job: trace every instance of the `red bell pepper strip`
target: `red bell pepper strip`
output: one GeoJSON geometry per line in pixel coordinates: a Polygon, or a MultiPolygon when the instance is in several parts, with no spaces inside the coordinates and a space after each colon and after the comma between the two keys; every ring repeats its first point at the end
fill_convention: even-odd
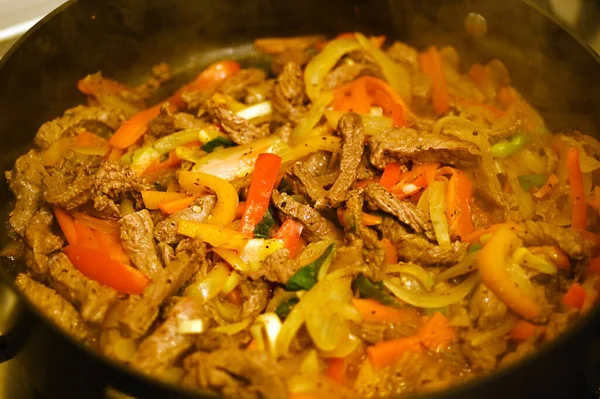
{"type": "Polygon", "coordinates": [[[384,237],[381,241],[385,248],[386,252],[386,264],[397,264],[398,262],[398,253],[395,247],[391,242],[389,239],[384,237]]]}
{"type": "Polygon", "coordinates": [[[277,231],[274,235],[274,238],[281,239],[284,243],[284,247],[287,248],[290,254],[290,258],[294,259],[297,253],[300,239],[302,231],[304,226],[302,224],[291,219],[286,219],[282,225],[277,231]]]}
{"type": "Polygon", "coordinates": [[[142,294],[150,280],[142,273],[132,267],[112,259],[103,251],[90,248],[79,245],[70,245],[63,248],[63,251],[78,270],[87,277],[102,284],[110,287],[121,293],[134,294],[142,294]]]}
{"type": "Polygon", "coordinates": [[[152,107],[135,114],[118,129],[109,141],[112,146],[119,148],[126,148],[132,145],[144,135],[147,129],[148,122],[158,115],[163,104],[168,103],[177,107],[182,107],[185,105],[182,99],[182,93],[193,90],[204,90],[213,87],[238,71],[241,67],[236,61],[228,61],[222,61],[211,65],[200,73],[200,75],[192,82],[179,89],[175,94],[164,101],[152,107]]]}
{"type": "Polygon", "coordinates": [[[74,221],[73,217],[63,209],[54,207],[53,211],[59,225],[68,243],[72,245],[77,245],[77,233],[75,228],[74,221]]]}
{"type": "Polygon", "coordinates": [[[574,283],[568,290],[565,294],[563,298],[563,303],[567,306],[573,308],[581,309],[583,307],[587,294],[586,290],[578,283],[574,283]]]}
{"type": "Polygon", "coordinates": [[[393,186],[397,184],[400,179],[400,176],[402,172],[400,165],[394,162],[388,162],[382,175],[380,181],[379,179],[379,184],[383,186],[387,189],[390,190],[393,186]]]}
{"type": "Polygon", "coordinates": [[[93,231],[100,247],[104,253],[108,254],[109,257],[114,260],[128,265],[130,261],[122,246],[119,236],[111,234],[96,230],[93,231]]]}
{"type": "Polygon", "coordinates": [[[74,219],[79,223],[92,229],[108,233],[118,235],[120,232],[120,228],[117,220],[106,220],[97,218],[86,214],[81,212],[74,212],[73,215],[74,219]]]}
{"type": "Polygon", "coordinates": [[[344,358],[331,358],[327,360],[327,368],[325,374],[328,377],[339,384],[342,384],[344,380],[346,366],[344,358]]]}
{"type": "Polygon", "coordinates": [[[240,233],[252,238],[257,224],[261,221],[268,208],[273,188],[276,180],[278,176],[282,160],[278,155],[267,153],[263,153],[258,156],[246,200],[246,204],[239,228],[240,233]]]}
{"type": "Polygon", "coordinates": [[[570,185],[570,193],[572,209],[571,226],[574,228],[586,229],[587,225],[587,207],[583,183],[583,178],[580,166],[579,157],[580,159],[579,149],[575,147],[571,147],[567,151],[566,163],[570,185]]]}
{"type": "Polygon", "coordinates": [[[457,170],[449,180],[447,187],[446,203],[446,213],[448,220],[448,224],[452,239],[458,240],[474,231],[471,212],[472,192],[472,182],[466,174],[457,170]]]}
{"type": "Polygon", "coordinates": [[[524,320],[518,320],[513,326],[509,333],[509,337],[514,340],[524,341],[530,338],[537,332],[539,327],[531,323],[524,320]]]}
{"type": "Polygon", "coordinates": [[[89,248],[95,249],[99,249],[98,243],[95,234],[94,236],[94,231],[90,228],[82,224],[75,220],[74,225],[77,236],[77,245],[89,248]]]}
{"type": "Polygon", "coordinates": [[[439,116],[447,113],[450,105],[449,98],[449,94],[445,77],[441,58],[439,53],[435,47],[430,47],[427,51],[421,54],[419,58],[421,69],[431,80],[432,86],[432,101],[434,110],[439,116]]]}

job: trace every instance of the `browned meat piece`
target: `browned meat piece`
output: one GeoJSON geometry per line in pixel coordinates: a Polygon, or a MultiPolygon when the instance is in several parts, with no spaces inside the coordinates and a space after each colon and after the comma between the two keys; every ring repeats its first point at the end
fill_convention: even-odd
{"type": "Polygon", "coordinates": [[[421,133],[411,128],[401,128],[399,129],[388,129],[370,138],[369,145],[371,150],[370,161],[377,168],[384,169],[387,162],[396,162],[403,163],[412,162],[420,164],[438,162],[459,167],[469,168],[478,166],[481,160],[481,153],[478,147],[469,142],[447,136],[428,133],[421,133]]]}
{"type": "Polygon", "coordinates": [[[419,313],[415,311],[414,314],[414,318],[401,323],[378,323],[368,322],[352,323],[352,332],[360,338],[369,343],[374,344],[382,341],[387,340],[414,335],[416,333],[420,323],[419,313]]]}
{"type": "Polygon", "coordinates": [[[401,259],[410,262],[415,262],[425,266],[453,265],[463,259],[467,251],[468,244],[456,241],[449,247],[444,247],[433,244],[421,236],[409,233],[400,224],[389,218],[384,218],[383,222],[380,226],[383,236],[388,238],[396,248],[401,259]]]}
{"type": "Polygon", "coordinates": [[[225,95],[229,95],[237,100],[240,100],[246,97],[250,88],[264,83],[266,78],[265,72],[257,68],[247,68],[239,71],[224,81],[217,90],[225,95]]]}
{"type": "Polygon", "coordinates": [[[333,223],[322,216],[318,211],[307,205],[302,204],[296,201],[290,196],[285,193],[281,193],[273,189],[272,200],[273,205],[280,210],[283,214],[296,220],[302,223],[306,228],[307,233],[314,239],[318,240],[329,239],[339,239],[340,235],[333,223]]]}
{"type": "Polygon", "coordinates": [[[418,51],[414,48],[410,46],[405,43],[398,41],[394,41],[390,47],[386,51],[387,55],[396,62],[404,65],[413,71],[419,70],[419,55],[418,51]]]}
{"type": "Polygon", "coordinates": [[[370,163],[367,154],[363,153],[361,160],[358,167],[357,176],[357,180],[364,180],[373,179],[377,177],[377,171],[370,163]]]}
{"type": "Polygon", "coordinates": [[[251,334],[246,330],[234,335],[228,335],[216,332],[213,330],[208,330],[202,334],[198,335],[195,342],[195,346],[199,351],[211,352],[220,349],[239,349],[246,348],[249,343],[251,342],[252,338],[251,334]]]}
{"type": "Polygon", "coordinates": [[[32,249],[34,253],[48,254],[62,248],[63,244],[62,238],[53,234],[51,230],[51,227],[53,223],[53,217],[52,213],[49,209],[44,207],[39,210],[32,219],[25,232],[25,240],[32,249]]]}
{"type": "Polygon", "coordinates": [[[182,382],[183,386],[190,389],[208,389],[213,392],[230,398],[251,399],[281,399],[287,397],[287,388],[278,364],[266,351],[252,351],[230,348],[217,350],[209,353],[203,352],[197,352],[184,359],[183,365],[185,372],[182,382]]]}
{"type": "Polygon", "coordinates": [[[507,313],[507,306],[501,301],[495,295],[485,284],[481,283],[475,291],[470,301],[470,314],[473,320],[477,320],[478,327],[483,330],[490,329],[503,320],[507,313]]]}
{"type": "Polygon", "coordinates": [[[190,220],[200,222],[204,221],[211,213],[216,203],[216,198],[213,196],[202,196],[194,201],[191,206],[181,211],[172,214],[163,221],[157,224],[154,228],[154,237],[157,241],[166,243],[167,244],[175,244],[183,238],[177,234],[178,220],[190,220]]]}
{"type": "Polygon", "coordinates": [[[357,114],[353,113],[347,113],[340,118],[337,128],[338,133],[341,134],[343,141],[341,158],[339,170],[340,174],[327,193],[326,197],[315,204],[316,209],[336,208],[344,201],[348,192],[356,180],[359,166],[364,149],[364,130],[361,117],[357,114]]]}
{"type": "Polygon", "coordinates": [[[263,312],[267,305],[270,297],[270,291],[269,286],[264,280],[257,280],[255,281],[247,280],[242,282],[239,286],[241,290],[241,296],[243,301],[242,310],[242,318],[251,318],[253,319],[263,312]]]}
{"type": "Polygon", "coordinates": [[[279,136],[283,141],[284,142],[290,144],[291,142],[292,137],[293,133],[293,129],[290,124],[291,123],[284,123],[284,124],[280,126],[274,130],[273,134],[279,136]]]}
{"type": "Polygon", "coordinates": [[[362,76],[379,76],[381,73],[377,65],[370,63],[357,63],[354,62],[350,63],[343,63],[334,69],[326,75],[323,81],[323,90],[331,90],[356,79],[362,76]]]}
{"type": "Polygon", "coordinates": [[[258,271],[246,273],[249,277],[255,280],[262,277],[268,281],[286,285],[289,279],[301,266],[294,260],[290,258],[290,254],[288,250],[283,248],[269,255],[264,261],[258,271]]]}
{"type": "Polygon", "coordinates": [[[98,324],[102,322],[109,308],[116,300],[118,295],[116,291],[109,287],[102,285],[95,281],[89,279],[76,269],[64,253],[60,252],[49,258],[48,270],[49,274],[49,280],[54,288],[67,300],[79,309],[84,320],[91,323],[98,324]]]}
{"type": "Polygon", "coordinates": [[[301,162],[297,162],[287,174],[286,178],[292,187],[295,193],[298,193],[303,195],[313,203],[313,204],[322,199],[326,196],[327,192],[315,179],[308,171],[301,162]]]}
{"type": "Polygon", "coordinates": [[[303,162],[303,166],[311,176],[315,177],[325,175],[328,171],[331,161],[332,156],[330,152],[324,151],[319,151],[312,154],[303,162]]]}
{"type": "Polygon", "coordinates": [[[558,245],[571,259],[582,260],[589,259],[592,255],[592,253],[596,246],[595,242],[584,240],[577,231],[561,227],[550,223],[527,221],[522,224],[518,234],[526,246],[558,245]]]}
{"type": "Polygon", "coordinates": [[[144,335],[148,330],[158,315],[160,305],[168,298],[177,292],[191,277],[201,266],[199,262],[191,261],[190,257],[187,253],[183,252],[175,260],[171,262],[159,273],[155,276],[142,295],[131,295],[126,301],[122,309],[118,322],[122,335],[129,338],[138,338],[144,335]]]}
{"type": "Polygon", "coordinates": [[[102,72],[98,72],[94,74],[88,74],[82,81],[85,87],[91,87],[91,90],[85,90],[87,95],[93,99],[95,104],[103,105],[109,107],[120,109],[127,118],[146,108],[146,105],[143,96],[137,91],[103,76],[102,72]]]}
{"type": "Polygon", "coordinates": [[[100,123],[107,126],[112,130],[116,130],[126,119],[122,111],[117,109],[101,106],[94,107],[82,106],[81,105],[67,110],[62,116],[46,123],[41,126],[35,136],[34,143],[43,149],[47,149],[60,138],[74,135],[77,127],[85,127],[95,123],[100,123]]]}
{"type": "Polygon", "coordinates": [[[559,312],[554,312],[549,315],[549,320],[544,333],[546,340],[550,341],[556,338],[565,331],[568,327],[572,325],[573,321],[579,316],[579,309],[570,309],[563,313],[559,312]]]}
{"type": "Polygon", "coordinates": [[[146,338],[142,341],[130,363],[134,367],[148,374],[159,376],[162,371],[173,365],[193,346],[196,339],[194,335],[179,334],[178,330],[180,322],[187,320],[202,320],[206,329],[210,327],[210,316],[202,303],[196,299],[190,298],[181,298],[171,310],[166,320],[146,338]]]}
{"type": "Polygon", "coordinates": [[[288,120],[294,125],[298,124],[306,110],[303,105],[305,94],[303,75],[302,70],[300,65],[296,63],[291,62],[286,64],[281,74],[277,77],[272,99],[272,105],[275,112],[284,120],[288,120]]]}
{"type": "Polygon", "coordinates": [[[208,107],[216,122],[220,123],[223,129],[231,139],[231,140],[237,144],[246,144],[263,137],[267,136],[270,132],[267,124],[267,128],[260,128],[252,124],[247,120],[238,116],[229,109],[227,105],[210,100],[208,104],[208,107]]]}
{"type": "Polygon", "coordinates": [[[395,216],[403,223],[409,226],[416,233],[423,233],[429,240],[433,241],[436,239],[432,224],[429,215],[418,207],[413,203],[405,200],[401,200],[387,190],[382,186],[376,183],[371,183],[365,187],[365,195],[368,202],[378,208],[385,212],[395,216]]]}
{"type": "Polygon", "coordinates": [[[279,75],[283,72],[285,65],[291,62],[295,63],[301,66],[305,66],[312,59],[312,54],[304,50],[296,49],[290,49],[282,52],[274,56],[271,63],[271,70],[275,75],[279,75]]]}
{"type": "Polygon", "coordinates": [[[269,79],[260,84],[249,87],[247,91],[248,92],[244,99],[245,103],[250,105],[259,103],[271,99],[272,95],[274,89],[275,79],[269,79]]]}
{"type": "Polygon", "coordinates": [[[114,217],[120,217],[120,209],[116,202],[123,198],[130,196],[136,198],[140,196],[140,192],[149,188],[149,186],[141,182],[134,171],[121,165],[117,162],[109,161],[104,161],[100,166],[94,177],[93,193],[94,191],[93,203],[96,210],[107,213],[114,217]]]}
{"type": "Polygon", "coordinates": [[[49,318],[61,328],[78,339],[83,340],[89,336],[90,332],[78,313],[73,306],[55,291],[32,279],[25,274],[21,273],[17,277],[15,281],[16,285],[25,295],[45,316],[49,318]]]}
{"type": "Polygon", "coordinates": [[[156,246],[159,258],[164,265],[165,265],[171,262],[175,257],[175,252],[173,248],[168,244],[164,242],[158,242],[156,246]]]}
{"type": "Polygon", "coordinates": [[[47,276],[48,266],[48,256],[44,254],[39,253],[35,253],[30,249],[25,250],[25,262],[29,270],[34,277],[41,280],[45,280],[47,276]]]}
{"type": "Polygon", "coordinates": [[[7,171],[5,175],[10,189],[16,197],[14,208],[10,213],[9,222],[16,233],[22,236],[25,234],[25,230],[38,210],[42,199],[42,185],[43,179],[47,174],[41,160],[36,152],[32,150],[17,159],[13,171],[7,171]]]}
{"type": "Polygon", "coordinates": [[[465,339],[460,348],[466,357],[472,370],[476,372],[489,371],[493,369],[497,366],[500,357],[507,349],[507,342],[506,338],[497,338],[486,342],[484,344],[476,346],[471,345],[469,339],[465,339]]]}
{"type": "Polygon", "coordinates": [[[135,91],[140,94],[143,98],[147,98],[151,96],[160,86],[162,84],[172,79],[173,75],[173,72],[169,64],[165,63],[160,63],[151,67],[151,75],[148,80],[135,88],[135,91]]]}
{"type": "Polygon", "coordinates": [[[154,226],[149,211],[145,209],[138,212],[131,213],[120,219],[120,237],[122,245],[134,266],[143,273],[148,276],[153,277],[162,271],[162,264],[158,258],[153,236],[153,230],[154,226]]]}
{"type": "Polygon", "coordinates": [[[164,104],[161,108],[159,115],[152,119],[148,124],[148,134],[152,136],[159,137],[165,136],[181,130],[201,128],[205,125],[202,121],[191,114],[183,112],[176,112],[174,113],[170,111],[170,105],[164,104]]]}
{"type": "Polygon", "coordinates": [[[492,205],[498,208],[507,210],[508,209],[518,209],[518,204],[513,197],[504,192],[498,178],[482,168],[478,168],[473,171],[474,188],[477,194],[479,195],[492,205]]]}

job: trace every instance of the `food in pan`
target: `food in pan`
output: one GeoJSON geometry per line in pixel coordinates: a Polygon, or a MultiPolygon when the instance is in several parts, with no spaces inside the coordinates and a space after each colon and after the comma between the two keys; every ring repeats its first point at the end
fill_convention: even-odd
{"type": "Polygon", "coordinates": [[[140,372],[190,388],[238,398],[332,398],[377,397],[443,389],[518,361],[566,330],[580,316],[591,309],[598,298],[600,263],[596,230],[600,197],[598,182],[600,142],[580,132],[554,132],[511,84],[508,71],[499,60],[466,66],[452,47],[417,48],[383,37],[348,32],[328,41],[320,36],[256,40],[256,48],[269,61],[267,70],[228,59],[214,63],[164,101],[148,108],[149,98],[157,87],[171,78],[167,64],[155,67],[147,83],[133,89],[96,72],[77,83],[87,102],[42,125],[34,138],[35,148],[20,157],[6,177],[16,200],[9,221],[15,241],[2,252],[28,264],[28,272],[17,275],[16,284],[39,309],[73,337],[140,372]]]}

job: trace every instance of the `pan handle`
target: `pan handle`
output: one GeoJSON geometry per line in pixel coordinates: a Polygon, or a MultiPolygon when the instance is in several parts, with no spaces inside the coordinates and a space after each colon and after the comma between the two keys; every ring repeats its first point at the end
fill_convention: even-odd
{"type": "Polygon", "coordinates": [[[27,325],[27,312],[20,298],[10,286],[0,279],[0,364],[13,358],[18,352],[22,345],[26,340],[29,329],[27,325]]]}

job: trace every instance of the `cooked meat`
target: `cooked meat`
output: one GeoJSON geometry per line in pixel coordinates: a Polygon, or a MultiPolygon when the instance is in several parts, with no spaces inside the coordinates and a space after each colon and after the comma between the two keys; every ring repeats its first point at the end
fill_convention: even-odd
{"type": "Polygon", "coordinates": [[[481,160],[480,150],[474,144],[448,136],[436,135],[429,133],[421,133],[411,128],[401,128],[399,129],[389,129],[371,137],[369,141],[370,151],[370,162],[379,169],[384,169],[387,162],[397,162],[402,163],[413,162],[418,164],[438,162],[459,167],[469,168],[478,166],[481,160]]]}
{"type": "Polygon", "coordinates": [[[356,180],[358,172],[358,167],[360,163],[364,148],[364,130],[361,117],[357,114],[353,113],[347,113],[341,117],[338,123],[337,130],[343,139],[341,160],[339,169],[341,173],[328,191],[326,197],[314,204],[317,209],[325,209],[331,207],[337,207],[344,201],[348,192],[356,180]]]}
{"type": "Polygon", "coordinates": [[[125,216],[119,221],[120,227],[120,237],[122,245],[134,266],[143,273],[148,276],[153,277],[162,271],[162,265],[158,258],[153,236],[153,222],[148,210],[145,209],[138,212],[131,213],[125,216]]]}
{"type": "Polygon", "coordinates": [[[364,63],[346,62],[348,63],[343,63],[335,68],[324,77],[323,84],[323,90],[330,90],[341,86],[346,83],[350,82],[362,76],[377,76],[381,74],[380,70],[375,64],[369,63],[364,63]]]}
{"type": "Polygon", "coordinates": [[[249,68],[245,69],[242,69],[224,81],[217,90],[226,95],[228,95],[238,100],[244,99],[248,94],[249,91],[252,87],[260,85],[265,82],[266,76],[265,72],[263,70],[256,68],[249,68]]]}
{"type": "Polygon", "coordinates": [[[518,235],[524,242],[525,246],[557,245],[572,259],[582,260],[591,258],[593,251],[596,247],[596,243],[583,239],[577,231],[571,229],[567,229],[550,223],[527,221],[521,225],[521,229],[517,230],[518,235]]]}
{"type": "Polygon", "coordinates": [[[62,238],[53,234],[51,228],[54,219],[51,211],[47,208],[43,207],[35,214],[25,231],[25,240],[34,253],[48,254],[62,248],[63,244],[62,238]]]}
{"type": "Polygon", "coordinates": [[[185,373],[181,383],[186,387],[192,389],[208,389],[213,392],[230,398],[251,399],[279,399],[287,397],[287,387],[281,375],[280,365],[265,351],[253,351],[229,348],[217,350],[211,353],[197,352],[184,359],[184,367],[185,373]]]}
{"type": "Polygon", "coordinates": [[[286,64],[281,74],[277,77],[272,99],[273,110],[284,120],[288,120],[294,125],[298,124],[305,112],[303,105],[305,95],[304,92],[304,81],[301,66],[296,63],[291,62],[286,64]]]}
{"type": "Polygon", "coordinates": [[[294,219],[302,223],[306,228],[307,233],[309,233],[312,239],[335,239],[339,237],[339,233],[333,223],[326,219],[316,210],[308,205],[304,205],[296,201],[286,193],[282,193],[273,189],[272,200],[273,205],[285,215],[294,219]]]}
{"type": "Polygon", "coordinates": [[[93,203],[96,210],[107,213],[115,217],[120,216],[120,210],[117,204],[118,201],[127,197],[138,197],[140,192],[149,188],[148,186],[140,181],[134,171],[120,165],[119,163],[107,161],[102,163],[99,168],[94,177],[93,193],[94,191],[93,203]]]}
{"type": "Polygon", "coordinates": [[[470,340],[466,339],[461,346],[461,350],[466,356],[472,370],[475,371],[488,371],[495,368],[499,360],[499,356],[506,351],[507,346],[507,342],[506,338],[497,338],[490,340],[483,345],[475,346],[470,344],[470,340]]]}
{"type": "Polygon", "coordinates": [[[245,273],[252,279],[256,280],[262,277],[268,281],[285,285],[289,279],[302,265],[300,265],[294,260],[290,258],[290,253],[287,248],[283,248],[266,257],[259,270],[249,273],[245,273]]]}
{"type": "Polygon", "coordinates": [[[234,335],[230,335],[219,333],[213,330],[210,330],[198,335],[195,342],[195,348],[201,351],[214,351],[220,349],[239,349],[246,348],[252,339],[252,335],[247,331],[243,331],[240,333],[234,335]]]}
{"type": "Polygon", "coordinates": [[[295,49],[288,49],[274,56],[271,65],[271,69],[274,74],[278,75],[282,73],[286,65],[290,63],[294,63],[299,65],[304,66],[311,60],[312,56],[309,52],[305,50],[295,49]]]}
{"type": "Polygon", "coordinates": [[[25,274],[21,273],[17,277],[15,281],[16,285],[25,295],[43,314],[54,322],[54,323],[77,339],[86,339],[90,334],[90,332],[79,314],[71,304],[55,291],[32,279],[25,274]]]}
{"type": "Polygon", "coordinates": [[[135,354],[131,360],[131,365],[145,373],[160,377],[161,373],[167,368],[174,365],[194,344],[196,337],[192,334],[182,334],[178,332],[180,323],[187,320],[202,320],[204,328],[208,329],[210,325],[210,318],[208,313],[203,304],[195,298],[181,298],[170,312],[166,320],[146,338],[141,342],[135,354]]]}
{"type": "Polygon", "coordinates": [[[357,180],[368,180],[377,178],[377,171],[370,163],[367,154],[363,153],[361,160],[358,167],[357,176],[357,180]]]}
{"type": "Polygon", "coordinates": [[[43,281],[46,279],[48,270],[48,256],[44,254],[40,253],[34,253],[32,249],[27,249],[24,256],[25,262],[31,273],[36,279],[43,281]]]}
{"type": "Polygon", "coordinates": [[[401,200],[387,190],[382,186],[376,183],[370,183],[365,188],[365,196],[368,202],[373,205],[378,209],[397,217],[401,222],[407,225],[416,233],[423,233],[429,240],[434,241],[436,239],[429,215],[414,204],[414,203],[407,200],[401,200]]]}
{"type": "Polygon", "coordinates": [[[156,224],[154,228],[154,237],[157,241],[169,244],[177,243],[182,237],[177,234],[178,220],[190,220],[200,222],[204,221],[211,213],[216,203],[216,198],[213,196],[202,196],[197,199],[187,208],[181,211],[172,214],[162,222],[156,224]]]}
{"type": "Polygon", "coordinates": [[[483,330],[489,329],[493,327],[503,320],[507,313],[507,306],[501,301],[495,295],[485,284],[480,283],[470,300],[470,314],[473,319],[477,321],[477,326],[483,330]]]}
{"type": "Polygon", "coordinates": [[[100,123],[115,131],[126,119],[122,111],[117,109],[102,106],[94,107],[82,106],[80,105],[68,110],[60,117],[46,123],[41,126],[35,136],[34,143],[43,149],[47,149],[55,142],[61,138],[75,135],[77,127],[85,127],[95,123],[100,123]]]}
{"type": "Polygon", "coordinates": [[[322,199],[326,196],[327,192],[315,179],[309,172],[302,162],[297,162],[288,173],[285,177],[294,189],[294,192],[297,192],[303,195],[310,200],[313,204],[322,199]]]}
{"type": "Polygon", "coordinates": [[[234,143],[239,144],[246,144],[258,139],[266,136],[269,134],[268,125],[265,125],[267,128],[260,128],[252,124],[247,120],[237,115],[230,110],[226,104],[216,102],[211,100],[208,104],[208,108],[213,116],[216,122],[218,122],[234,143]]]}
{"type": "Polygon", "coordinates": [[[380,228],[384,236],[390,240],[397,250],[399,257],[405,261],[418,263],[424,266],[430,266],[449,265],[457,263],[466,255],[468,244],[456,240],[450,247],[444,247],[436,245],[428,241],[419,235],[409,233],[398,223],[388,218],[384,218],[380,228]]]}
{"type": "Polygon", "coordinates": [[[118,295],[116,291],[84,276],[81,272],[76,269],[64,253],[60,252],[53,255],[49,258],[48,268],[49,280],[54,288],[73,305],[80,310],[82,318],[86,321],[91,323],[98,324],[102,322],[109,308],[116,300],[118,295]]]}
{"type": "Polygon", "coordinates": [[[477,194],[478,194],[492,205],[500,209],[518,209],[518,202],[511,196],[504,192],[498,179],[495,175],[491,175],[488,171],[478,168],[473,171],[474,188],[477,194]]]}
{"type": "Polygon", "coordinates": [[[174,260],[175,254],[173,247],[168,244],[164,242],[158,242],[156,246],[159,258],[161,260],[162,264],[167,264],[174,260]]]}
{"type": "Polygon", "coordinates": [[[242,318],[255,318],[264,311],[268,303],[270,295],[270,290],[268,284],[263,280],[259,280],[253,281],[247,280],[240,283],[241,295],[243,301],[242,310],[242,318]]]}
{"type": "Polygon", "coordinates": [[[274,130],[273,134],[279,136],[282,140],[282,141],[286,143],[291,144],[292,137],[293,133],[293,129],[290,124],[286,122],[278,127],[274,130]]]}
{"type": "Polygon", "coordinates": [[[15,165],[12,171],[8,171],[5,175],[10,188],[16,198],[14,207],[10,213],[9,222],[14,231],[21,236],[25,235],[25,230],[38,211],[42,198],[42,182],[46,172],[41,160],[37,153],[33,149],[16,160],[15,165]]]}
{"type": "Polygon", "coordinates": [[[161,107],[159,115],[152,119],[148,124],[148,134],[155,137],[160,137],[168,135],[180,130],[183,130],[197,128],[201,128],[206,124],[191,114],[183,112],[176,112],[174,113],[170,111],[170,105],[165,104],[161,107]]]}
{"type": "Polygon", "coordinates": [[[321,176],[327,174],[331,162],[332,154],[325,151],[319,151],[312,154],[303,162],[303,166],[310,175],[314,177],[321,176]]]}
{"type": "Polygon", "coordinates": [[[419,70],[419,55],[418,50],[402,42],[398,41],[394,41],[390,47],[388,48],[386,52],[389,57],[396,62],[402,64],[410,69],[410,70],[415,71],[419,70]]]}

